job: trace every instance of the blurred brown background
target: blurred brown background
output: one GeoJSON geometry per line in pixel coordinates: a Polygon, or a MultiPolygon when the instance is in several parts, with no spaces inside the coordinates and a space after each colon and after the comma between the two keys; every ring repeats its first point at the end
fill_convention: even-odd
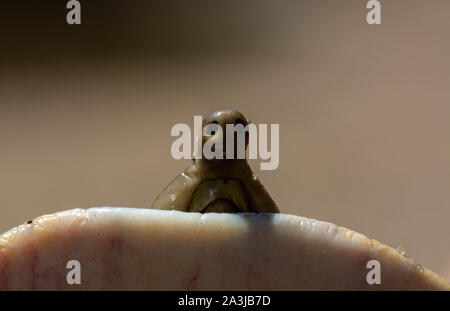
{"type": "Polygon", "coordinates": [[[366,1],[162,1],[158,4],[144,1],[82,1],[82,25],[67,26],[65,1],[30,1],[2,5],[0,25],[0,232],[40,215],[68,209],[96,206],[125,206],[147,208],[163,187],[190,162],[172,160],[170,128],[177,122],[193,124],[193,116],[227,108],[238,108],[254,123],[280,123],[280,165],[276,171],[259,171],[259,161],[252,161],[252,166],[283,212],[325,220],[350,228],[395,247],[404,246],[406,254],[450,280],[450,2],[446,0],[410,0],[382,1],[382,25],[372,26],[365,23],[366,1]]]}

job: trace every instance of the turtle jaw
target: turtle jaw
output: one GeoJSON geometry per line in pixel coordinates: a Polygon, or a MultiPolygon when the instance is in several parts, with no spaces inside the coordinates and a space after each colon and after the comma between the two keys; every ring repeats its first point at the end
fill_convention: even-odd
{"type": "Polygon", "coordinates": [[[195,190],[190,201],[188,211],[191,212],[199,212],[203,213],[207,212],[226,213],[250,212],[246,193],[239,180],[232,178],[219,178],[215,179],[203,180],[195,190]]]}

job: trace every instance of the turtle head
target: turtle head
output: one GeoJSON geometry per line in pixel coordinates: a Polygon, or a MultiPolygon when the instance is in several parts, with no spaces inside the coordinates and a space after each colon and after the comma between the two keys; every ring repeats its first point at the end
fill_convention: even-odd
{"type": "Polygon", "coordinates": [[[198,158],[194,152],[194,162],[187,168],[164,189],[153,204],[153,208],[164,209],[174,209],[189,212],[225,212],[229,213],[248,212],[279,212],[277,207],[252,170],[247,162],[245,155],[252,129],[249,122],[243,114],[235,110],[221,110],[213,113],[204,118],[202,124],[202,134],[195,137],[196,141],[195,152],[203,152],[202,156],[198,158]],[[203,150],[196,150],[200,145],[203,150]]]}
{"type": "Polygon", "coordinates": [[[246,129],[249,122],[242,113],[236,110],[220,110],[222,111],[217,111],[209,115],[203,120],[202,129],[202,148],[204,148],[207,143],[211,148],[214,153],[215,148],[222,148],[223,159],[227,158],[226,153],[228,148],[233,148],[232,159],[245,159],[245,151],[248,145],[249,137],[249,133],[246,129]],[[239,148],[243,148],[243,158],[238,155],[239,148]],[[229,137],[231,135],[234,137],[229,137]]]}

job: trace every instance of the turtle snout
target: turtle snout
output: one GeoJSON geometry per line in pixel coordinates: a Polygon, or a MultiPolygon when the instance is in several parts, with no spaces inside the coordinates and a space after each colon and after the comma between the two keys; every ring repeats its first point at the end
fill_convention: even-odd
{"type": "Polygon", "coordinates": [[[222,110],[211,114],[205,118],[203,126],[203,146],[207,145],[216,155],[221,154],[224,159],[245,159],[245,151],[248,145],[249,136],[248,129],[248,122],[244,115],[235,110],[222,110]],[[230,150],[228,155],[227,157],[227,150],[230,150]]]}

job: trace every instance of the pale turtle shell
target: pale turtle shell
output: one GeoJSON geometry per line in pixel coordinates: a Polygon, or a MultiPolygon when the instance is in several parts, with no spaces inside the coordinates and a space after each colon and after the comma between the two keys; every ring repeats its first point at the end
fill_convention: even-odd
{"type": "Polygon", "coordinates": [[[286,214],[257,214],[191,213],[161,210],[105,207],[99,208],[69,210],[37,218],[31,223],[18,226],[0,236],[0,290],[71,290],[75,289],[92,290],[450,290],[450,285],[437,275],[390,247],[356,232],[322,221],[286,214]],[[67,262],[75,259],[81,263],[81,285],[68,285],[66,281],[67,262]],[[377,260],[381,266],[381,284],[369,285],[366,280],[369,270],[366,263],[371,260],[377,260]]]}

